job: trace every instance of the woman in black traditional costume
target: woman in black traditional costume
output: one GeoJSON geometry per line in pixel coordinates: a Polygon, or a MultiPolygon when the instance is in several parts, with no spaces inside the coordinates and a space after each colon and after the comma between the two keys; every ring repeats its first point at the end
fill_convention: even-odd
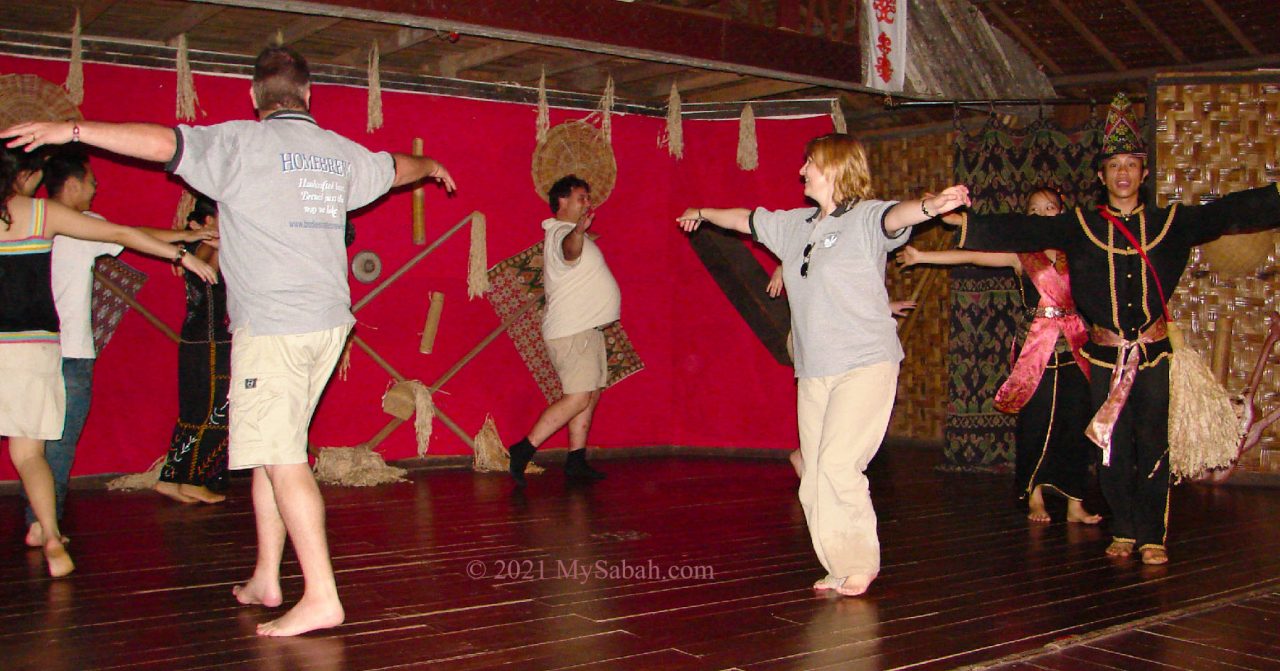
{"type": "MultiPolygon", "coordinates": [[[[186,314],[181,333],[178,382],[179,416],[173,432],[167,457],[155,488],[158,492],[182,502],[218,503],[224,500],[227,483],[228,407],[231,337],[227,323],[225,284],[209,285],[187,272],[186,276],[186,314]]],[[[188,227],[217,231],[217,208],[213,201],[201,194],[188,218],[188,227]]],[[[218,270],[217,240],[192,244],[190,251],[218,270]]]]}

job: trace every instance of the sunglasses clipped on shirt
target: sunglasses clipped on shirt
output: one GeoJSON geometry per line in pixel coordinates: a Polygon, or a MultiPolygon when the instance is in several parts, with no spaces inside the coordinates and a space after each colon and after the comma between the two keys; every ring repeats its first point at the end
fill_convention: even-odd
{"type": "Polygon", "coordinates": [[[801,277],[807,277],[810,263],[810,257],[816,242],[811,242],[806,245],[803,251],[803,261],[800,270],[801,277]]]}

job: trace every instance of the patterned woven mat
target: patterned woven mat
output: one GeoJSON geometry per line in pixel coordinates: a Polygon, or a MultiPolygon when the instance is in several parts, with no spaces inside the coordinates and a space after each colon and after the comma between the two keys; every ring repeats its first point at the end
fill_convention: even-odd
{"type": "MultiPolygon", "coordinates": [[[[538,303],[511,324],[507,332],[540,388],[550,403],[563,395],[558,377],[552,365],[542,336],[541,325],[545,311],[542,286],[543,242],[539,242],[531,247],[493,266],[488,272],[491,288],[487,295],[500,320],[505,321],[520,310],[532,299],[538,303]]],[[[608,387],[643,369],[644,364],[619,321],[604,329],[608,359],[608,387]]]]}

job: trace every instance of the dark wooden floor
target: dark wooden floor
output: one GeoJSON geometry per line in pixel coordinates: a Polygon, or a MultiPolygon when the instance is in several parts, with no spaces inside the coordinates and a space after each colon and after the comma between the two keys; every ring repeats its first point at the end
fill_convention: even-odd
{"type": "MultiPolygon", "coordinates": [[[[252,568],[253,527],[246,480],[236,480],[229,504],[186,508],[149,493],[72,492],[67,528],[79,570],[68,580],[46,580],[39,555],[21,548],[21,510],[11,497],[0,518],[0,668],[50,671],[96,669],[696,669],[937,669],[1004,664],[1017,669],[1280,669],[1280,489],[1175,489],[1169,566],[1156,568],[1103,558],[1104,530],[1063,524],[1032,527],[1011,507],[1007,477],[939,473],[934,450],[890,446],[872,466],[873,491],[879,512],[884,569],[865,599],[817,597],[809,587],[820,575],[795,495],[796,479],[785,462],[669,458],[597,462],[611,477],[594,487],[569,487],[554,467],[518,496],[504,477],[459,471],[420,471],[410,483],[367,489],[326,488],[330,537],[348,623],[330,632],[291,640],[259,639],[252,631],[271,611],[237,606],[229,592],[252,568]],[[575,564],[591,571],[585,579],[567,574],[575,564]]],[[[297,567],[290,554],[285,589],[288,603],[301,593],[297,567]]]]}

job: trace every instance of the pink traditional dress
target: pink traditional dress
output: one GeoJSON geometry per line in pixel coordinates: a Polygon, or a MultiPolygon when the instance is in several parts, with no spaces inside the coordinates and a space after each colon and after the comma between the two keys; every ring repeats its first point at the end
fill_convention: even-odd
{"type": "Polygon", "coordinates": [[[1027,282],[1021,282],[1024,305],[1029,306],[1029,318],[1019,332],[1021,347],[1009,377],[996,394],[995,405],[1001,411],[1018,414],[1016,433],[1015,476],[1018,496],[1026,497],[1037,484],[1049,487],[1074,500],[1082,500],[1093,449],[1083,434],[1089,419],[1089,365],[1079,350],[1089,340],[1086,326],[1076,311],[1069,289],[1070,281],[1066,255],[1059,253],[1053,262],[1044,252],[1017,254],[1027,282]]]}

